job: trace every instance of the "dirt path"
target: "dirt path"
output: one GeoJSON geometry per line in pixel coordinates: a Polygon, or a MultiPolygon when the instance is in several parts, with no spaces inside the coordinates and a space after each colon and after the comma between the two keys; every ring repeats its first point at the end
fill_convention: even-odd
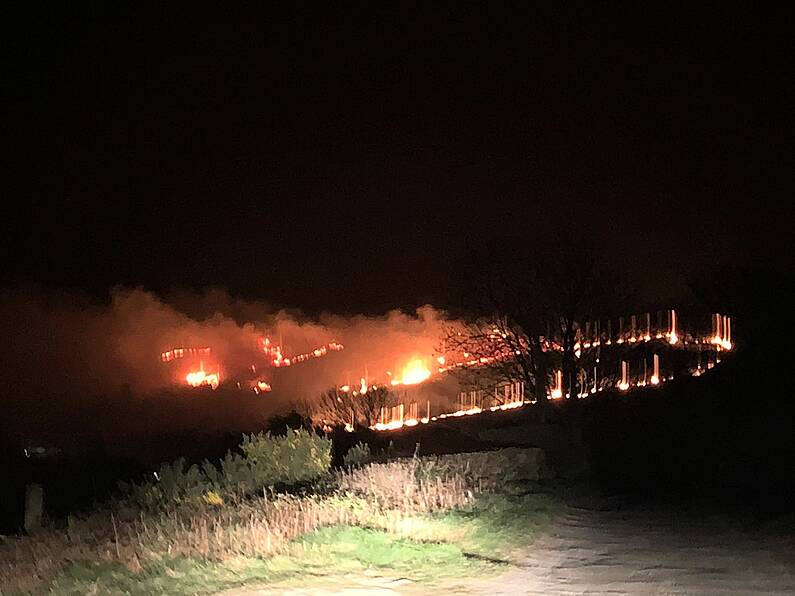
{"type": "Polygon", "coordinates": [[[641,509],[598,511],[587,509],[570,509],[549,532],[532,546],[522,566],[494,579],[463,582],[449,587],[452,592],[487,594],[795,594],[795,551],[793,537],[750,529],[742,530],[727,517],[723,516],[641,509]]]}
{"type": "Polygon", "coordinates": [[[360,577],[329,577],[316,587],[296,588],[261,587],[229,591],[228,595],[389,594],[684,594],[690,595],[723,594],[795,594],[795,536],[743,528],[725,516],[635,508],[606,511],[570,508],[550,529],[529,548],[520,565],[497,577],[456,581],[432,588],[417,585],[407,580],[371,575],[360,577]]]}

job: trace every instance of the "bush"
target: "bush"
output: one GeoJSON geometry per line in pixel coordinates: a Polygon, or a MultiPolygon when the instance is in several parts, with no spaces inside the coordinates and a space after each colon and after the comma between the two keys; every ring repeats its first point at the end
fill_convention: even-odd
{"type": "Polygon", "coordinates": [[[152,474],[152,479],[138,484],[129,485],[124,483],[120,483],[121,490],[127,494],[130,501],[136,505],[146,509],[162,505],[176,504],[200,497],[208,490],[213,489],[213,484],[202,469],[195,465],[187,466],[184,458],[179,458],[172,463],[162,463],[157,472],[152,474]]]}
{"type": "Polygon", "coordinates": [[[345,467],[359,467],[370,462],[371,454],[369,446],[365,443],[360,442],[351,447],[344,457],[343,460],[345,467]]]}
{"type": "Polygon", "coordinates": [[[302,429],[296,430],[288,429],[286,436],[272,436],[268,433],[244,435],[240,448],[244,455],[229,452],[220,463],[220,468],[205,460],[200,467],[195,465],[187,466],[183,457],[170,464],[162,464],[153,477],[139,484],[128,485],[121,483],[120,487],[131,503],[146,509],[177,504],[190,501],[199,502],[211,493],[223,501],[224,496],[238,497],[255,493],[275,485],[292,485],[316,479],[328,471],[331,461],[331,441],[302,429]]]}
{"type": "Polygon", "coordinates": [[[331,461],[331,440],[302,429],[294,430],[288,428],[286,436],[271,436],[270,433],[244,436],[241,448],[250,471],[250,480],[253,484],[252,488],[256,491],[264,487],[280,484],[292,485],[316,479],[328,471],[331,461]]]}

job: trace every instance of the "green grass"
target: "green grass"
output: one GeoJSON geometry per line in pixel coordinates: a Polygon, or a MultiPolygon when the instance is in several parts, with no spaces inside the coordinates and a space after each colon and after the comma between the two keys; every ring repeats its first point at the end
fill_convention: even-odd
{"type": "Polygon", "coordinates": [[[261,581],[270,579],[265,561],[247,560],[243,565],[217,564],[187,559],[163,559],[159,564],[151,565],[138,572],[133,572],[121,565],[113,563],[103,564],[77,563],[55,579],[49,588],[51,593],[69,595],[98,594],[128,594],[132,595],[161,594],[187,595],[192,594],[208,594],[225,588],[243,584],[247,581],[261,581]]]}
{"type": "Polygon", "coordinates": [[[137,572],[116,564],[75,564],[59,575],[49,588],[53,594],[208,594],[243,584],[321,585],[325,578],[374,573],[385,577],[404,578],[420,584],[432,584],[459,577],[490,574],[506,569],[519,548],[526,547],[553,516],[559,505],[547,496],[537,494],[504,495],[481,495],[472,507],[440,514],[405,519],[394,533],[368,528],[341,526],[318,530],[294,540],[289,553],[265,559],[241,558],[218,562],[182,558],[164,559],[137,572]]]}
{"type": "MultiPolygon", "coordinates": [[[[376,570],[384,575],[406,578],[416,582],[429,582],[459,575],[466,566],[470,573],[483,573],[491,571],[494,565],[484,561],[471,561],[460,545],[440,542],[419,542],[409,538],[372,529],[351,527],[339,527],[320,530],[303,538],[304,551],[300,560],[300,574],[319,575],[329,575],[360,574],[368,570],[376,570]]],[[[278,563],[279,557],[273,562],[278,563]]],[[[285,559],[292,560],[292,556],[285,559]]]]}
{"type": "Polygon", "coordinates": [[[451,511],[447,516],[449,523],[466,525],[473,529],[462,545],[471,552],[487,556],[499,555],[505,557],[512,556],[515,550],[531,543],[539,532],[550,523],[554,515],[560,511],[561,505],[548,496],[541,494],[511,495],[482,495],[470,510],[451,511]]]}
{"type": "Polygon", "coordinates": [[[475,504],[468,508],[455,510],[433,516],[406,520],[403,532],[416,541],[441,541],[459,546],[470,559],[480,557],[491,560],[500,560],[510,564],[514,559],[517,550],[528,546],[563,506],[544,494],[523,494],[519,495],[487,494],[480,496],[475,504]]]}
{"type": "Polygon", "coordinates": [[[48,587],[52,593],[73,595],[92,594],[124,594],[135,595],[162,594],[176,595],[211,594],[224,589],[246,584],[310,585],[323,582],[323,578],[343,576],[348,574],[359,575],[374,571],[383,576],[409,579],[414,582],[429,583],[460,576],[491,573],[503,566],[486,560],[471,559],[458,545],[442,543],[422,543],[378,530],[354,527],[324,528],[306,536],[293,554],[275,556],[266,560],[249,558],[214,563],[187,559],[169,559],[135,573],[117,564],[75,564],[48,587]]]}

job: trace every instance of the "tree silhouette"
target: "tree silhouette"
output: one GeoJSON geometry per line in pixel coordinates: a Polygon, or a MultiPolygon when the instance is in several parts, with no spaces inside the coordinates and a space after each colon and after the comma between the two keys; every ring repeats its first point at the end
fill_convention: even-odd
{"type": "Polygon", "coordinates": [[[466,304],[463,324],[449,327],[445,336],[445,350],[458,352],[466,363],[462,368],[465,377],[477,383],[484,377],[507,382],[523,381],[540,405],[545,403],[554,368],[561,370],[563,380],[562,395],[573,394],[572,388],[582,367],[592,365],[581,360],[577,350],[581,325],[585,321],[597,319],[626,306],[626,292],[616,276],[598,262],[598,253],[583,243],[563,243],[553,246],[512,247],[493,244],[479,250],[467,263],[462,292],[466,304]]]}

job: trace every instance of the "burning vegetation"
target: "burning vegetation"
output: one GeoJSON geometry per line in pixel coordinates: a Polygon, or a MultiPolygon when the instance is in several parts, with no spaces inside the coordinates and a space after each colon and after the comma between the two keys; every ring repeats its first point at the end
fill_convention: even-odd
{"type": "Polygon", "coordinates": [[[713,368],[734,345],[731,317],[715,313],[710,320],[683,322],[674,310],[608,319],[573,321],[564,328],[550,326],[537,335],[526,331],[513,317],[500,316],[471,320],[452,320],[429,306],[410,314],[394,311],[380,317],[323,315],[313,321],[284,312],[271,312],[255,303],[236,302],[226,297],[217,311],[218,293],[195,297],[205,315],[192,317],[142,290],[120,290],[114,293],[109,307],[75,308],[29,301],[16,317],[38,337],[48,337],[45,350],[28,336],[19,336],[8,362],[18,361],[20,374],[11,384],[38,386],[42,394],[56,395],[71,385],[76,393],[115,395],[155,395],[164,391],[227,399],[235,393],[266,401],[275,412],[302,404],[318,426],[370,427],[381,431],[431,422],[436,419],[518,407],[541,400],[584,398],[611,388],[626,392],[638,387],[658,386],[678,375],[700,375],[713,368]],[[53,375],[39,375],[40,369],[28,365],[35,360],[53,375]]]}
{"type": "Polygon", "coordinates": [[[388,384],[362,377],[357,385],[347,383],[325,393],[309,407],[315,421],[325,427],[342,426],[349,430],[364,426],[378,430],[391,430],[447,418],[515,408],[538,401],[538,389],[543,390],[545,400],[583,398],[610,389],[626,392],[632,389],[657,386],[677,375],[699,376],[721,362],[721,354],[733,348],[730,317],[713,314],[711,332],[701,326],[685,327],[678,321],[676,310],[657,312],[655,325],[651,313],[616,320],[574,322],[572,342],[553,333],[532,339],[507,319],[448,323],[435,358],[410,359],[397,375],[387,370],[388,384]],[[563,364],[568,354],[574,364],[575,374],[565,381],[563,364]]]}

